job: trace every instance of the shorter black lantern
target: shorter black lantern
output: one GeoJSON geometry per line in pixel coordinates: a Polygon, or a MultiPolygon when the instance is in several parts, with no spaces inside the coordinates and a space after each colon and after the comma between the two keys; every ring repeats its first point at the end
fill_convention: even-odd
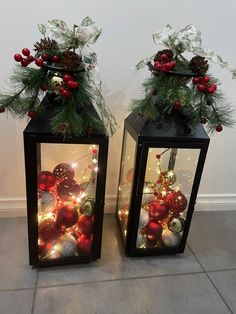
{"type": "Polygon", "coordinates": [[[118,194],[117,209],[117,218],[124,244],[126,253],[131,256],[152,255],[176,253],[184,251],[199,185],[207,151],[209,143],[209,139],[202,125],[197,124],[191,134],[187,134],[182,125],[174,115],[160,125],[155,122],[149,122],[140,115],[132,112],[125,121],[118,194]]]}
{"type": "MultiPolygon", "coordinates": [[[[42,117],[30,121],[24,132],[25,163],[26,175],[27,201],[29,245],[29,257],[31,265],[38,266],[60,265],[92,261],[100,258],[105,187],[108,144],[108,138],[104,131],[94,131],[91,135],[73,136],[65,139],[52,133],[50,125],[50,112],[46,112],[42,117]]],[[[92,107],[90,108],[98,118],[96,113],[92,107]]],[[[46,95],[44,103],[48,101],[46,95]]]]}

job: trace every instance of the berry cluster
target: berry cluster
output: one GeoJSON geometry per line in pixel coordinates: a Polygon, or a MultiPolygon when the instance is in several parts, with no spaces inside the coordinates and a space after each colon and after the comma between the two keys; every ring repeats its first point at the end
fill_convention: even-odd
{"type": "Polygon", "coordinates": [[[69,74],[64,74],[63,77],[63,85],[59,90],[61,96],[65,98],[66,98],[70,97],[71,93],[71,91],[78,89],[79,85],[77,81],[69,74]]]}
{"type": "Polygon", "coordinates": [[[42,67],[43,66],[45,61],[49,61],[53,63],[57,63],[60,61],[60,57],[57,55],[53,55],[53,56],[49,58],[48,54],[42,53],[39,58],[35,58],[30,54],[30,50],[27,48],[23,48],[22,51],[22,55],[17,53],[17,54],[14,55],[14,59],[16,62],[20,62],[23,67],[27,67],[28,65],[34,61],[35,63],[38,67],[42,67]]]}
{"type": "Polygon", "coordinates": [[[216,91],[217,87],[217,85],[215,84],[211,84],[210,81],[210,77],[206,76],[204,77],[194,77],[192,80],[193,84],[197,85],[198,92],[199,91],[203,93],[207,93],[212,94],[216,91]]]}
{"type": "Polygon", "coordinates": [[[164,53],[161,56],[161,61],[155,61],[154,64],[155,69],[163,73],[166,73],[170,71],[175,68],[176,64],[177,63],[173,60],[169,60],[168,54],[164,53]]]}

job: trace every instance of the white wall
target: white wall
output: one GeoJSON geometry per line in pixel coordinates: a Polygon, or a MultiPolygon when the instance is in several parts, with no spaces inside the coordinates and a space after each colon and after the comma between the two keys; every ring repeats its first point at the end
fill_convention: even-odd
{"type": "MultiPolygon", "coordinates": [[[[120,124],[120,128],[110,142],[110,149],[107,186],[108,203],[112,203],[117,187],[118,166],[120,154],[122,127],[122,122],[127,113],[127,106],[131,99],[140,93],[140,86],[143,79],[149,75],[147,69],[136,73],[133,67],[139,60],[152,54],[160,48],[153,44],[151,35],[168,23],[179,29],[189,23],[193,24],[203,32],[203,46],[214,50],[231,63],[236,65],[236,53],[235,23],[236,2],[232,0],[223,1],[203,0],[193,1],[189,0],[175,1],[138,0],[134,1],[122,0],[88,0],[84,1],[78,0],[63,1],[59,0],[44,1],[26,0],[22,2],[17,2],[13,0],[0,0],[0,89],[5,90],[8,85],[8,78],[11,73],[14,62],[12,56],[24,47],[32,47],[35,41],[40,38],[37,28],[37,23],[41,23],[53,18],[62,18],[71,25],[80,22],[82,18],[88,15],[96,21],[97,25],[103,28],[103,34],[94,47],[97,54],[104,86],[104,93],[107,101],[120,124]]],[[[235,146],[236,128],[227,130],[212,137],[209,151],[201,184],[199,202],[203,204],[198,208],[236,208],[236,186],[235,182],[236,174],[235,160],[236,152],[235,146]],[[226,207],[220,203],[229,203],[226,207]],[[218,203],[213,206],[209,203],[218,203]]],[[[21,209],[25,206],[23,201],[25,197],[22,134],[26,122],[16,121],[4,114],[0,116],[0,210],[7,209],[9,215],[14,214],[16,209],[21,209]]],[[[219,77],[223,84],[223,89],[236,108],[236,97],[235,93],[236,81],[232,81],[230,74],[213,65],[212,72],[219,77]]]]}

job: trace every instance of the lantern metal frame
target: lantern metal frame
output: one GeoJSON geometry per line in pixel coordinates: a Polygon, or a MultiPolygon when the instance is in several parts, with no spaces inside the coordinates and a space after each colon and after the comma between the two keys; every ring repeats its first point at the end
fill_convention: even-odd
{"type": "MultiPolygon", "coordinates": [[[[117,204],[116,219],[118,223],[126,254],[129,256],[145,256],[182,253],[185,248],[190,226],[204,165],[210,140],[205,130],[201,124],[197,124],[190,134],[186,134],[183,127],[178,118],[172,117],[161,124],[154,122],[147,121],[144,117],[140,116],[135,113],[131,113],[125,120],[124,126],[123,141],[121,156],[121,165],[124,147],[125,135],[125,131],[133,138],[136,144],[136,150],[134,158],[134,172],[131,187],[131,195],[129,205],[128,213],[127,233],[125,237],[121,227],[118,211],[118,197],[117,204]],[[187,215],[182,238],[179,246],[175,247],[141,248],[136,248],[136,242],[144,183],[149,148],[179,148],[200,149],[200,152],[191,193],[188,204],[187,215]]],[[[120,182],[122,173],[122,167],[120,166],[119,182],[120,182]]],[[[119,189],[118,196],[119,198],[119,189]]]]}
{"type": "Polygon", "coordinates": [[[108,146],[108,136],[102,131],[97,131],[88,136],[73,136],[64,140],[60,135],[56,135],[51,132],[49,119],[44,117],[31,120],[24,131],[24,143],[25,165],[26,188],[27,200],[28,232],[29,258],[29,264],[38,267],[74,264],[88,262],[99,259],[101,255],[102,233],[104,209],[105,188],[107,164],[108,146]],[[99,145],[98,156],[98,164],[99,170],[97,174],[94,214],[93,235],[93,241],[91,253],[89,256],[75,256],[56,259],[40,260],[38,256],[38,221],[37,216],[38,212],[37,195],[37,183],[38,169],[40,166],[40,143],[82,144],[91,144],[99,145]]]}

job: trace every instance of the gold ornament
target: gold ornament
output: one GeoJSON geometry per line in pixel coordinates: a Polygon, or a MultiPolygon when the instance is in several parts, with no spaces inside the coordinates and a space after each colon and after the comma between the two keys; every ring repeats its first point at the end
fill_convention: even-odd
{"type": "Polygon", "coordinates": [[[168,182],[169,185],[173,185],[176,181],[176,175],[174,171],[172,170],[167,170],[169,171],[165,171],[163,174],[164,179],[168,182]]]}

